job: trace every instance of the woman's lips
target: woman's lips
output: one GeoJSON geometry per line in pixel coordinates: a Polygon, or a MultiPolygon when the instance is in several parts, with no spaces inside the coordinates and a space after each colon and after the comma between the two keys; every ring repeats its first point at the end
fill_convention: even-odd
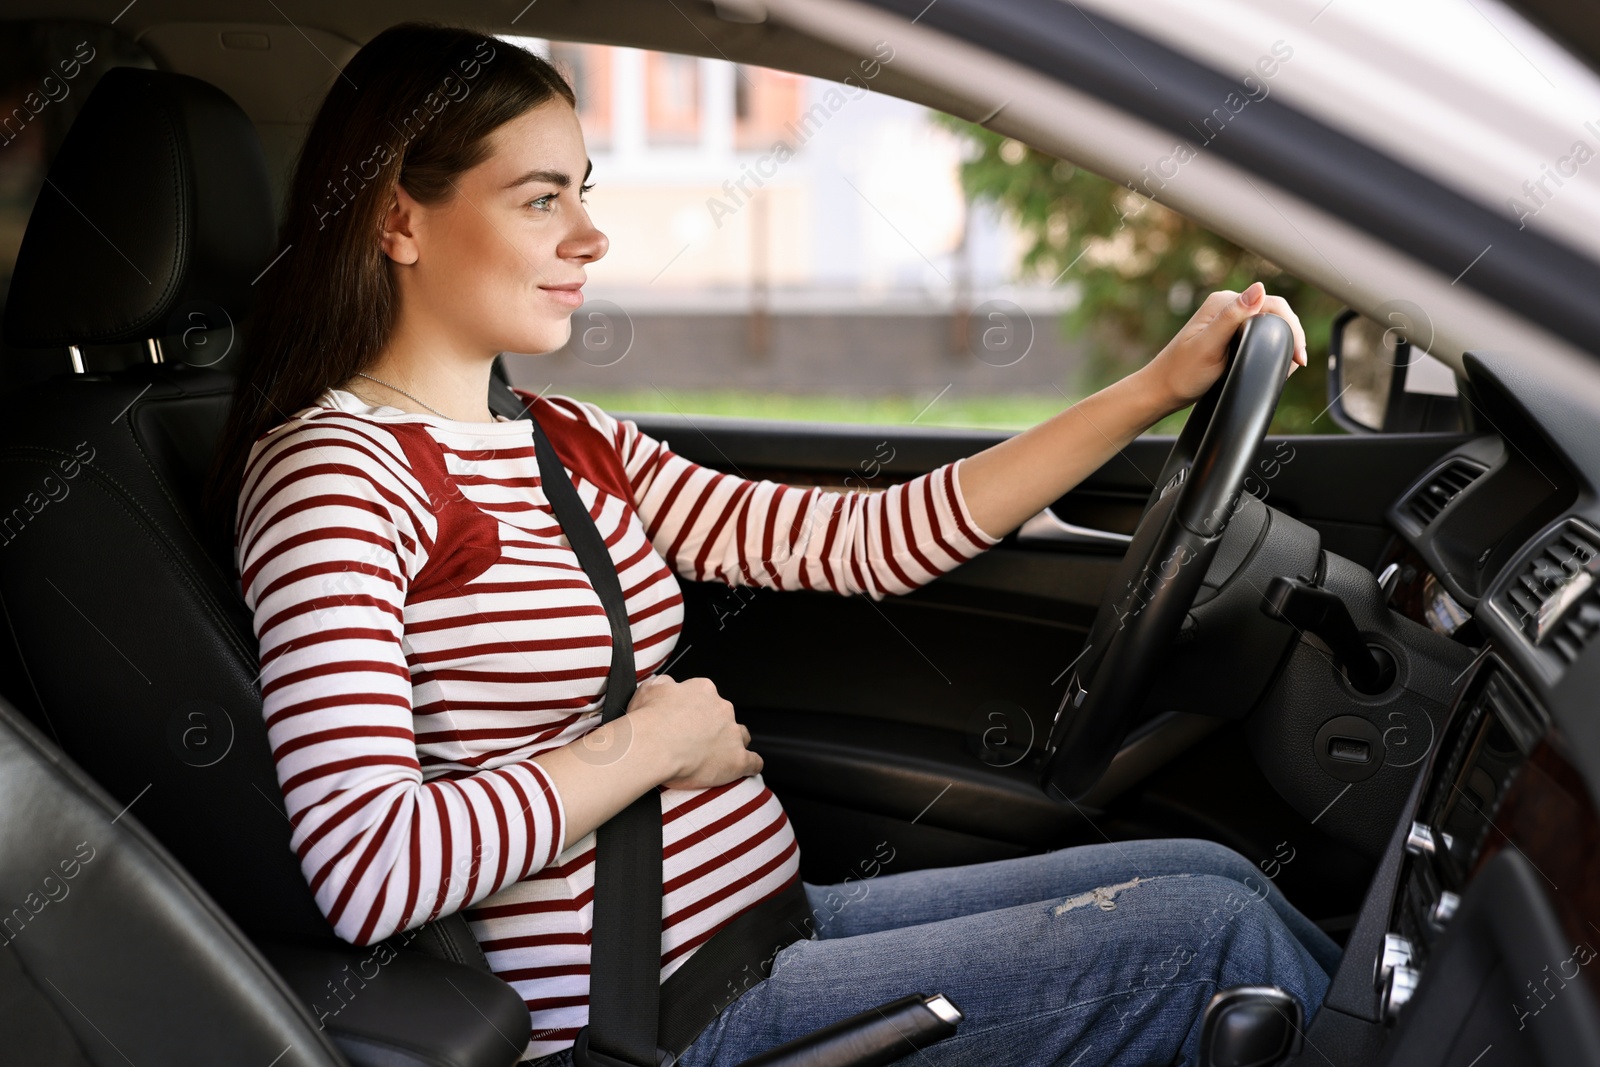
{"type": "Polygon", "coordinates": [[[580,286],[573,286],[569,287],[540,287],[542,291],[546,292],[557,302],[569,308],[575,308],[581,306],[584,301],[580,286]]]}

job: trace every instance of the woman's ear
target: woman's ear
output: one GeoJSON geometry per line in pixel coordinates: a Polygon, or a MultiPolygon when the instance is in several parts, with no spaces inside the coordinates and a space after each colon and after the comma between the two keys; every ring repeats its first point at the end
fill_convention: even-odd
{"type": "Polygon", "coordinates": [[[404,265],[414,264],[421,254],[416,236],[422,207],[402,187],[397,185],[381,226],[380,246],[387,257],[397,263],[404,265]]]}

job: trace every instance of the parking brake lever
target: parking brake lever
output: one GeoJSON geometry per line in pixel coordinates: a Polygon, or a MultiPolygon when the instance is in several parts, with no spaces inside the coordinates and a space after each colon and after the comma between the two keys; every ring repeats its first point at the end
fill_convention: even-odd
{"type": "Polygon", "coordinates": [[[1396,668],[1391,657],[1379,654],[1367,644],[1356,627],[1345,604],[1336,594],[1298,579],[1279,576],[1272,580],[1261,607],[1265,615],[1293,626],[1298,630],[1316,635],[1328,648],[1354,688],[1363,693],[1376,694],[1385,691],[1393,681],[1396,668]]]}
{"type": "Polygon", "coordinates": [[[908,1060],[908,1055],[954,1034],[964,1015],[945,995],[914,993],[855,1015],[744,1061],[739,1067],[879,1067],[908,1060]]]}

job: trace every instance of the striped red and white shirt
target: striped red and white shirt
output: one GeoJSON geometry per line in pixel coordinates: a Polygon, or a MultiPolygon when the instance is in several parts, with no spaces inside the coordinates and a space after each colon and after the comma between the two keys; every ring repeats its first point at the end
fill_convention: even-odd
{"type": "MultiPolygon", "coordinates": [[[[495,972],[522,993],[531,1011],[530,1058],[568,1048],[586,1021],[595,836],[568,842],[562,798],[533,755],[566,745],[598,725],[612,651],[607,619],[541,488],[529,421],[461,422],[369,405],[347,391],[333,390],[255,442],[241,488],[236,559],[260,646],[264,715],[303,873],[338,937],[363,946],[463,909],[495,972]]],[[[957,461],[878,493],[854,493],[744,479],[695,464],[592,404],[557,395],[539,399],[536,413],[606,542],[625,593],[640,681],[668,662],[682,627],[683,603],[677,578],[882,597],[911,591],[999,541],[976,526],[960,492],[957,461]]],[[[664,817],[662,980],[732,918],[799,879],[797,843],[781,805],[757,774],[712,789],[659,789],[664,817]]]]}

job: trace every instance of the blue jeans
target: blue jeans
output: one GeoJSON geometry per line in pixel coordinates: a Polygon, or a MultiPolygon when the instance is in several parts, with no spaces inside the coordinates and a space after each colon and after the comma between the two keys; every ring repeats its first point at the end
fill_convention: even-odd
{"type": "Polygon", "coordinates": [[[819,936],[791,944],[775,956],[770,977],[752,986],[718,1016],[677,1060],[680,1067],[732,1067],[753,1055],[911,992],[944,993],[965,1015],[955,1035],[895,1062],[908,1067],[1054,1065],[1061,1067],[1192,1064],[1196,1056],[1202,1011],[1216,990],[1237,985],[1277,985],[1299,999],[1308,1021],[1320,1005],[1341,953],[1336,944],[1285,900],[1265,875],[1241,855],[1209,841],[1164,839],[1086,846],[996,862],[891,874],[830,886],[804,885],[819,936]]]}

